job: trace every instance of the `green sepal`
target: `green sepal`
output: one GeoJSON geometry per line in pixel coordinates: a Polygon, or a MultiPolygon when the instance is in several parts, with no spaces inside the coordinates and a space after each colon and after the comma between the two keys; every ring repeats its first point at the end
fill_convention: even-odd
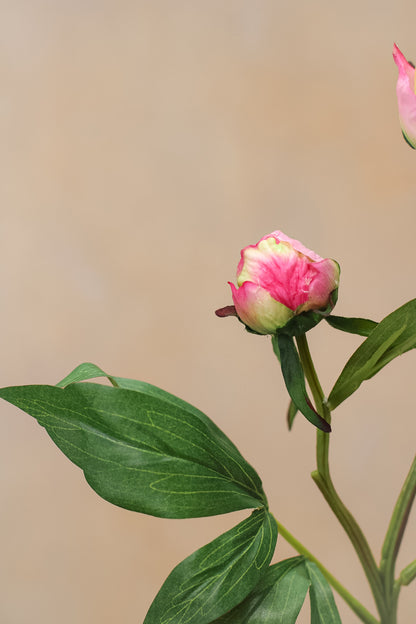
{"type": "Polygon", "coordinates": [[[285,326],[277,330],[277,334],[285,334],[289,336],[294,337],[304,334],[308,331],[316,326],[324,317],[320,312],[310,311],[309,312],[305,312],[295,316],[287,322],[285,326]]]}
{"type": "Polygon", "coordinates": [[[304,373],[296,347],[292,336],[280,332],[272,338],[272,342],[277,340],[281,359],[281,365],[284,381],[290,397],[297,408],[312,424],[323,431],[327,432],[331,432],[331,427],[315,410],[308,396],[306,389],[304,373]]]}
{"type": "Polygon", "coordinates": [[[338,297],[338,288],[331,292],[329,299],[329,302],[326,308],[319,310],[304,312],[295,316],[282,327],[277,330],[276,334],[286,334],[295,337],[304,334],[318,324],[324,318],[328,317],[335,305],[338,297]]]}
{"type": "Polygon", "coordinates": [[[351,318],[331,315],[324,318],[328,324],[334,328],[349,333],[368,337],[378,324],[377,322],[368,319],[349,317],[351,318]]]}
{"type": "Polygon", "coordinates": [[[226,614],[216,620],[210,624],[295,624],[309,589],[311,608],[311,624],[342,624],[339,615],[330,586],[315,564],[307,560],[302,555],[279,562],[269,568],[258,584],[242,603],[226,614]]]}
{"type": "Polygon", "coordinates": [[[132,389],[89,383],[73,383],[88,374],[96,376],[101,369],[88,364],[78,368],[60,384],[71,382],[66,388],[41,385],[0,388],[0,397],[15,405],[37,419],[64,454],[83,470],[88,483],[105,500],[124,508],[161,517],[184,518],[215,515],[246,508],[255,508],[267,505],[260,478],[222,431],[203,413],[180,399],[144,382],[113,377],[113,382],[132,389]]]}
{"type": "MultiPolygon", "coordinates": [[[[294,316],[282,327],[277,329],[275,333],[283,333],[295,337],[304,334],[318,324],[322,319],[327,317],[331,313],[338,299],[338,287],[330,293],[328,305],[326,307],[319,310],[312,310],[298,314],[294,313],[294,316]]],[[[241,322],[249,333],[257,335],[264,335],[252,329],[243,322],[237,315],[237,319],[241,322]]]]}
{"type": "Polygon", "coordinates": [[[337,380],[328,398],[328,405],[331,410],[335,408],[358,389],[362,382],[372,377],[394,358],[416,347],[416,299],[413,299],[396,310],[383,319],[372,331],[368,337],[353,354],[348,361],[337,380]]]}
{"type": "Polygon", "coordinates": [[[402,134],[404,139],[409,146],[413,149],[416,149],[416,147],[415,146],[407,136],[403,130],[402,129],[402,134]]]}
{"type": "Polygon", "coordinates": [[[197,551],[180,563],[169,575],[152,604],[143,624],[208,624],[239,604],[253,589],[267,570],[275,549],[277,537],[277,525],[272,515],[264,509],[254,511],[251,516],[197,551]]]}

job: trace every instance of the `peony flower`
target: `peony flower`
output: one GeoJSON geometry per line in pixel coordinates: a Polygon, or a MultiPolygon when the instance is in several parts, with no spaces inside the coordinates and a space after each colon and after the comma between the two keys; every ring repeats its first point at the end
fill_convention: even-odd
{"type": "Polygon", "coordinates": [[[402,132],[405,139],[412,148],[416,149],[416,99],[415,76],[415,69],[406,59],[395,43],[393,53],[394,60],[398,68],[399,72],[396,89],[398,104],[399,116],[402,132]]]}
{"type": "Polygon", "coordinates": [[[228,306],[215,312],[220,317],[235,315],[251,330],[260,334],[274,334],[294,317],[302,313],[321,310],[328,314],[335,304],[340,272],[339,266],[334,260],[322,258],[298,241],[290,238],[278,230],[264,237],[255,245],[250,245],[241,250],[241,257],[237,270],[237,287],[230,282],[234,306],[228,306]]]}

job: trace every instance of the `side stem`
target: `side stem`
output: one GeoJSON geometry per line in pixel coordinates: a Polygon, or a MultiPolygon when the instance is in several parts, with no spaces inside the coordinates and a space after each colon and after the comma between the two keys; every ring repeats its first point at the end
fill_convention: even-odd
{"type": "Polygon", "coordinates": [[[294,537],[281,523],[277,521],[279,534],[290,544],[291,544],[298,553],[303,555],[309,560],[315,563],[331,586],[333,587],[360,619],[366,624],[379,624],[378,620],[336,579],[309,550],[294,537]]]}

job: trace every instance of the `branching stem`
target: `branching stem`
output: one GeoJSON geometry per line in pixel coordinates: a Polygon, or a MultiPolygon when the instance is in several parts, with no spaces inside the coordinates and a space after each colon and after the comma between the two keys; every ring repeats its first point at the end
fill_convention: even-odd
{"type": "MultiPolygon", "coordinates": [[[[317,444],[316,451],[317,469],[312,473],[312,477],[348,536],[357,554],[367,578],[372,592],[383,624],[389,622],[383,583],[374,557],[367,541],[358,523],[342,501],[336,491],[330,474],[329,463],[329,448],[330,434],[317,430],[317,444]]],[[[300,357],[305,374],[314,399],[316,410],[328,423],[331,419],[331,415],[326,403],[325,397],[314,367],[305,334],[296,338],[300,357]]]]}

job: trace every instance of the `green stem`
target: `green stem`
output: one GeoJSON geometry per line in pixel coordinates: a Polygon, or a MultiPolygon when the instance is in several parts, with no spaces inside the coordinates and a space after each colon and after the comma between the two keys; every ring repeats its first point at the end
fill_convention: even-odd
{"type": "Polygon", "coordinates": [[[383,545],[381,559],[380,570],[385,589],[386,596],[389,602],[390,611],[394,609],[397,602],[398,592],[394,591],[395,564],[413,502],[416,496],[416,455],[401,490],[395,506],[393,512],[383,545]]]}
{"type": "Polygon", "coordinates": [[[312,553],[291,534],[281,523],[277,521],[279,534],[290,544],[291,544],[298,553],[303,555],[309,560],[315,563],[326,579],[362,621],[366,624],[379,624],[377,619],[335,578],[312,553]]]}
{"type": "MultiPolygon", "coordinates": [[[[312,477],[348,536],[357,554],[367,578],[377,606],[382,622],[388,622],[388,616],[383,585],[376,562],[368,543],[359,525],[351,513],[344,504],[336,491],[330,474],[329,463],[329,444],[330,434],[317,430],[317,445],[316,450],[317,470],[312,473],[312,477]]],[[[328,423],[332,419],[318,378],[312,360],[305,334],[297,337],[298,349],[303,368],[314,399],[317,411],[328,423]]]]}
{"type": "Polygon", "coordinates": [[[400,574],[398,581],[400,585],[408,586],[416,577],[416,560],[414,560],[403,569],[400,574]]]}

